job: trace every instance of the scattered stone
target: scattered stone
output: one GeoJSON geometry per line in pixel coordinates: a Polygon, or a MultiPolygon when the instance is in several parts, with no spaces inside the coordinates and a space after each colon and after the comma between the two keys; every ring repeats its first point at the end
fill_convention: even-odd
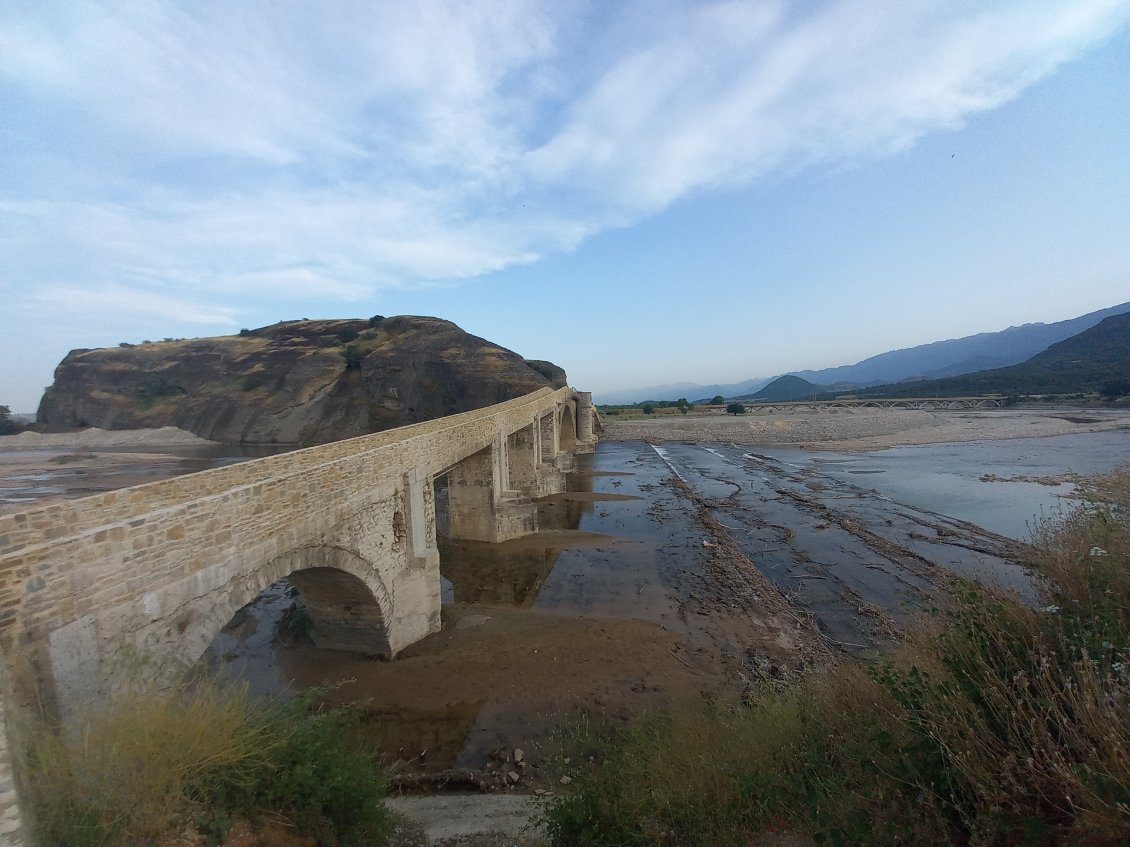
{"type": "Polygon", "coordinates": [[[564,785],[568,785],[572,782],[571,778],[567,775],[562,775],[559,780],[560,784],[564,785]]]}
{"type": "Polygon", "coordinates": [[[524,758],[524,751],[520,748],[515,748],[513,752],[513,760],[517,763],[521,763],[524,758]]]}
{"type": "Polygon", "coordinates": [[[508,771],[507,776],[512,783],[517,783],[520,779],[520,775],[516,771],[510,770],[512,771],[508,771]]]}

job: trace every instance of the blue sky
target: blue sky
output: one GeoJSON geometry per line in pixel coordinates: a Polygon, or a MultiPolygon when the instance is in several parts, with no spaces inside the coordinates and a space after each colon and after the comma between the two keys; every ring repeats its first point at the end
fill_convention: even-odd
{"type": "Polygon", "coordinates": [[[1130,300],[1130,1],[893,2],[517,2],[106,2],[9,0],[0,9],[0,403],[29,412],[67,350],[159,338],[226,334],[286,318],[435,314],[527,356],[557,361],[577,387],[597,392],[670,382],[721,382],[849,363],[886,350],[1034,321],[1054,321],[1130,300]]]}

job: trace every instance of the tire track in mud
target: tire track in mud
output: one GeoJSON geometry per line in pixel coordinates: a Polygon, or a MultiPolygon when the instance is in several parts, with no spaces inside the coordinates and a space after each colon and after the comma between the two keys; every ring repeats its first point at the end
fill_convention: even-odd
{"type": "Polygon", "coordinates": [[[808,611],[793,604],[780,588],[760,571],[715,516],[710,507],[686,482],[676,477],[665,483],[695,507],[698,521],[711,539],[702,541],[712,554],[706,561],[705,573],[679,609],[684,618],[689,611],[706,619],[705,627],[724,642],[744,641],[749,645],[738,658],[743,669],[737,672],[747,683],[752,682],[747,673],[763,684],[783,684],[793,675],[828,666],[836,661],[835,652],[808,611]],[[751,639],[734,638],[734,630],[750,627],[758,633],[751,639]],[[739,619],[726,621],[727,615],[739,619]]]}
{"type": "Polygon", "coordinates": [[[737,578],[729,564],[711,575],[730,591],[747,598],[742,607],[752,608],[758,603],[785,602],[795,615],[805,615],[824,641],[851,652],[870,651],[898,640],[913,618],[948,594],[955,578],[1006,567],[1014,569],[1023,559],[1024,545],[968,523],[907,507],[872,492],[799,468],[794,471],[775,461],[747,453],[730,456],[724,448],[666,444],[660,454],[676,476],[672,484],[698,507],[702,524],[714,534],[727,560],[745,562],[736,573],[757,572],[758,582],[737,578]]]}

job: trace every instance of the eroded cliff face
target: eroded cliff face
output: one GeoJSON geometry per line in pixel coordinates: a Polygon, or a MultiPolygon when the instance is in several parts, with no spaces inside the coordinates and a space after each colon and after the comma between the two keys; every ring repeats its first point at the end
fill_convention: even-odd
{"type": "Polygon", "coordinates": [[[515,353],[468,334],[453,323],[430,317],[401,316],[366,320],[308,320],[284,322],[234,336],[174,341],[116,348],[71,351],[56,370],[54,382],[41,400],[37,421],[51,431],[92,425],[106,429],[129,429],[172,425],[223,443],[315,444],[356,436],[495,404],[542,388],[565,385],[565,372],[549,362],[525,360],[515,353]]]}

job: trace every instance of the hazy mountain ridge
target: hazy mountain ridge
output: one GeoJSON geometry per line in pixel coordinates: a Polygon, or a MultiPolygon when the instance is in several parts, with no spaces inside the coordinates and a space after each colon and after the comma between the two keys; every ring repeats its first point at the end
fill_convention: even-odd
{"type": "Polygon", "coordinates": [[[1023,395],[1062,394],[1101,391],[1105,382],[1130,378],[1130,313],[1109,316],[1095,326],[1052,345],[1023,363],[940,379],[903,382],[874,387],[858,392],[859,396],[953,396],[991,394],[1023,395]]]}
{"type": "Polygon", "coordinates": [[[763,377],[751,379],[736,383],[716,384],[679,383],[659,385],[597,393],[593,396],[597,403],[611,405],[630,404],[650,400],[675,400],[683,396],[697,403],[709,401],[715,395],[731,396],[738,393],[756,391],[768,384],[774,377],[763,377]]]}
{"type": "MultiPolygon", "coordinates": [[[[1130,312],[1130,301],[1063,321],[1012,326],[1000,331],[982,333],[885,352],[853,364],[815,370],[790,371],[787,375],[792,375],[829,389],[847,390],[914,379],[936,379],[1019,364],[1055,344],[1089,329],[1109,317],[1130,312]]],[[[728,399],[753,395],[778,377],[759,377],[735,383],[703,385],[682,383],[608,392],[597,395],[597,402],[604,404],[632,403],[644,400],[672,400],[684,395],[699,403],[719,394],[728,399]]]]}
{"type": "Polygon", "coordinates": [[[851,365],[812,371],[794,371],[790,373],[813,382],[829,385],[842,384],[871,385],[896,382],[914,378],[934,378],[952,376],[1021,363],[1058,342],[1091,328],[1107,317],[1130,312],[1130,302],[1066,320],[1052,323],[1036,323],[1014,326],[998,332],[977,334],[883,353],[851,365]]]}

